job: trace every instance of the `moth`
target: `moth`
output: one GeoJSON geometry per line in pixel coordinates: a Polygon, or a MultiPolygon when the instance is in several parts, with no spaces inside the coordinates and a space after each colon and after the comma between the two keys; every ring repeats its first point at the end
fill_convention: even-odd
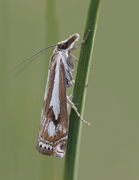
{"type": "Polygon", "coordinates": [[[66,94],[66,88],[67,88],[71,87],[73,80],[72,74],[71,73],[74,69],[73,59],[77,60],[78,62],[78,59],[71,54],[71,51],[77,49],[79,45],[83,44],[86,40],[89,34],[89,30],[84,40],[82,42],[75,46],[73,46],[76,41],[78,41],[79,37],[80,37],[78,33],[74,34],[64,41],[60,42],[57,44],[44,49],[41,51],[28,58],[18,65],[13,68],[12,70],[14,69],[29,59],[35,56],[34,60],[37,54],[37,56],[42,54],[43,52],[52,47],[55,47],[53,54],[50,60],[49,67],[48,75],[44,97],[43,110],[42,108],[40,127],[37,143],[36,147],[37,147],[38,152],[45,155],[51,155],[62,158],[65,154],[67,144],[68,136],[68,120],[67,101],[75,111],[79,117],[81,121],[88,125],[91,124],[83,120],[83,119],[78,112],[76,106],[70,100],[70,96],[69,98],[66,94]]]}
{"type": "Polygon", "coordinates": [[[84,43],[88,35],[88,33],[86,37],[81,43],[73,47],[74,43],[79,39],[79,34],[75,33],[77,34],[74,34],[64,41],[58,43],[53,52],[53,54],[50,60],[50,62],[48,76],[45,93],[44,98],[44,103],[42,111],[41,118],[40,129],[37,144],[37,148],[40,153],[47,155],[53,155],[57,157],[62,157],[65,155],[66,145],[67,147],[68,133],[68,123],[67,102],[68,102],[75,111],[80,118],[84,123],[88,124],[90,124],[85,121],[82,118],[78,112],[76,106],[71,102],[69,97],[66,94],[66,88],[71,87],[73,78],[72,77],[71,70],[74,70],[73,59],[77,60],[78,59],[69,53],[73,50],[77,49],[80,44],[84,43]]]}

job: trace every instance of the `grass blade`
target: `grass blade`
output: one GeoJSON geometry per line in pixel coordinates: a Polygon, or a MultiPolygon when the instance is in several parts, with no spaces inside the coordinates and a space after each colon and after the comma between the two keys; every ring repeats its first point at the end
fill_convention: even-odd
{"type": "MultiPolygon", "coordinates": [[[[80,56],[77,73],[75,86],[74,91],[74,101],[72,102],[77,103],[78,101],[78,109],[79,113],[83,116],[83,113],[85,101],[86,91],[86,87],[88,80],[89,71],[91,62],[92,53],[95,37],[99,9],[101,0],[91,0],[90,3],[87,19],[84,36],[85,37],[87,31],[90,29],[90,33],[88,38],[84,44],[82,46],[80,56]]],[[[70,120],[69,133],[67,149],[65,163],[64,180],[77,180],[77,171],[79,156],[80,134],[81,136],[81,123],[78,117],[74,111],[73,109],[71,112],[70,120]]]]}

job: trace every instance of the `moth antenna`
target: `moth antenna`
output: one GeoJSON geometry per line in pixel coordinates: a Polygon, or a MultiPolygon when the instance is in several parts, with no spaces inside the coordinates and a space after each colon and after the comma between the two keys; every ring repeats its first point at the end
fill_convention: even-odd
{"type": "MultiPolygon", "coordinates": [[[[42,50],[29,57],[11,69],[12,72],[15,69],[27,61],[30,60],[32,57],[33,59],[30,61],[30,63],[28,63],[28,65],[35,60],[38,56],[42,55],[45,52],[49,49],[58,45],[57,44],[56,45],[53,45],[46,48],[45,48],[42,50]],[[34,57],[34,58],[33,58],[34,57]]],[[[26,66],[24,66],[24,68],[20,68],[23,70],[25,67],[27,67],[27,65],[26,66]]],[[[16,74],[18,74],[17,72],[16,74]]]]}
{"type": "MultiPolygon", "coordinates": [[[[26,69],[29,65],[30,64],[35,60],[39,57],[37,56],[39,56],[45,52],[43,52],[37,55],[32,59],[29,61],[22,67],[15,73],[15,77],[16,76],[21,73],[24,69],[26,69]]],[[[21,66],[21,63],[20,64],[21,66]]]]}

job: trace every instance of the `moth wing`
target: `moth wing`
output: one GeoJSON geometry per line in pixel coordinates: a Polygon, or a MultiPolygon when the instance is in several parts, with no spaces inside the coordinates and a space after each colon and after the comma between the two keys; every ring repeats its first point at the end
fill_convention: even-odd
{"type": "Polygon", "coordinates": [[[75,70],[74,69],[74,66],[72,56],[70,54],[67,60],[68,65],[71,71],[75,70]]]}
{"type": "Polygon", "coordinates": [[[51,64],[49,72],[49,75],[46,88],[44,104],[42,111],[41,122],[38,140],[37,147],[39,152],[46,155],[54,155],[58,157],[63,157],[65,153],[67,143],[68,135],[68,117],[67,110],[66,91],[66,87],[65,70],[62,58],[60,55],[54,55],[56,56],[52,56],[50,64],[51,64]]]}

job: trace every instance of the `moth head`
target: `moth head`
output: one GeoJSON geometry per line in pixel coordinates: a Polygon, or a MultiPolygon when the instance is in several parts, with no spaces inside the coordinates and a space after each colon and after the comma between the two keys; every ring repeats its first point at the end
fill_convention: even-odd
{"type": "Polygon", "coordinates": [[[67,44],[65,43],[61,43],[57,45],[57,47],[59,50],[62,49],[67,49],[67,44]]]}
{"type": "Polygon", "coordinates": [[[80,38],[79,34],[75,33],[77,34],[74,34],[64,41],[61,42],[57,44],[57,48],[59,51],[70,50],[73,46],[73,45],[77,40],[78,42],[79,36],[80,38]]]}

